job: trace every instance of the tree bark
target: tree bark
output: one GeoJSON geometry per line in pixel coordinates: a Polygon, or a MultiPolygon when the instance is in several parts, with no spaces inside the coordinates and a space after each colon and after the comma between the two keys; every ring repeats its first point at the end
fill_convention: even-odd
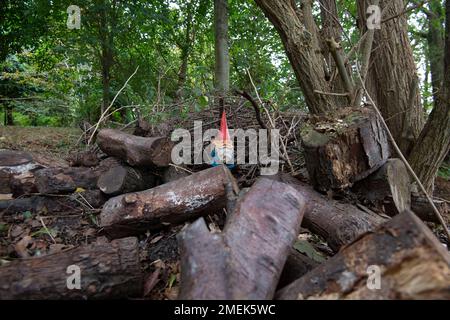
{"type": "Polygon", "coordinates": [[[0,215],[11,215],[28,211],[35,213],[48,214],[64,213],[65,214],[71,213],[73,214],[91,210],[91,208],[97,209],[102,207],[106,200],[102,193],[98,190],[86,190],[86,191],[70,195],[48,196],[35,196],[25,197],[4,201],[0,201],[0,215]]]}
{"type": "Polygon", "coordinates": [[[376,115],[370,109],[344,109],[328,118],[317,118],[312,117],[302,130],[301,135],[304,149],[306,165],[308,170],[310,180],[316,189],[325,192],[331,189],[342,189],[350,186],[355,182],[365,178],[383,165],[387,160],[390,154],[387,136],[376,115]]]}
{"type": "Polygon", "coordinates": [[[155,186],[155,177],[147,170],[140,168],[134,168],[124,165],[120,165],[111,168],[107,171],[99,176],[97,183],[97,187],[106,195],[111,196],[149,189],[155,186]]]}
{"type": "MultiPolygon", "coordinates": [[[[424,113],[421,102],[418,78],[412,50],[408,36],[407,15],[401,14],[405,8],[404,0],[380,0],[379,4],[384,18],[398,15],[398,17],[381,24],[381,29],[375,31],[374,36],[373,51],[371,55],[369,72],[366,80],[366,86],[372,98],[379,108],[400,148],[405,155],[409,154],[424,125],[424,113]]],[[[367,30],[366,21],[366,12],[370,1],[364,0],[358,0],[359,28],[364,32],[367,30]]]]}
{"type": "Polygon", "coordinates": [[[132,235],[160,228],[165,225],[178,223],[198,217],[202,215],[220,211],[226,206],[226,184],[234,179],[226,167],[221,166],[204,170],[181,179],[141,192],[126,194],[112,198],[105,204],[101,213],[101,224],[107,237],[115,238],[128,235],[132,235]]]}
{"type": "Polygon", "coordinates": [[[450,151],[450,58],[450,1],[446,1],[446,27],[445,50],[444,72],[445,76],[443,85],[439,93],[437,102],[430,115],[425,126],[415,144],[408,159],[412,167],[427,191],[432,192],[436,175],[439,168],[442,162],[450,151]]]}
{"type": "Polygon", "coordinates": [[[181,280],[180,299],[271,299],[274,295],[277,284],[288,254],[291,247],[298,234],[305,204],[303,198],[295,189],[288,185],[271,179],[261,178],[253,186],[237,203],[235,210],[227,222],[222,234],[210,234],[202,218],[181,233],[179,237],[181,252],[181,280]]]}
{"type": "Polygon", "coordinates": [[[136,238],[127,238],[105,243],[97,243],[79,247],[65,251],[36,258],[13,261],[4,266],[0,267],[0,299],[27,299],[53,299],[108,299],[134,297],[139,296],[142,292],[143,277],[139,261],[139,246],[136,238]],[[81,285],[80,289],[68,289],[68,283],[72,284],[70,277],[73,274],[69,266],[79,266],[81,285]]]}
{"type": "Polygon", "coordinates": [[[342,250],[336,255],[304,276],[286,287],[277,293],[277,299],[426,299],[450,299],[450,255],[427,227],[416,217],[410,212],[405,212],[389,221],[374,232],[367,235],[342,250]],[[380,271],[380,282],[379,289],[374,289],[370,285],[377,285],[371,281],[374,275],[370,268],[380,271]]]}
{"type": "Polygon", "coordinates": [[[374,213],[370,213],[361,210],[351,204],[345,203],[330,199],[313,190],[311,186],[288,175],[283,174],[276,177],[276,178],[293,186],[303,197],[306,203],[305,214],[303,220],[302,227],[306,228],[312,232],[324,238],[332,250],[336,252],[343,246],[352,242],[363,234],[374,230],[386,220],[374,213]]]}
{"type": "Polygon", "coordinates": [[[229,90],[229,64],[228,31],[228,0],[214,0],[214,14],[215,36],[215,77],[216,89],[222,97],[229,90]]]}
{"type": "Polygon", "coordinates": [[[327,82],[325,73],[324,58],[321,52],[317,26],[313,27],[309,25],[314,23],[311,11],[311,0],[302,1],[302,6],[307,9],[302,12],[297,8],[294,1],[288,0],[255,0],[256,4],[260,7],[279,33],[287,54],[303,93],[305,97],[306,103],[311,113],[317,114],[326,112],[342,106],[338,102],[343,99],[332,95],[322,94],[332,92],[331,85],[327,82]]]}
{"type": "Polygon", "coordinates": [[[34,178],[37,189],[39,193],[46,194],[71,193],[77,190],[77,188],[90,189],[96,189],[97,180],[101,173],[99,170],[82,167],[69,167],[67,168],[48,168],[37,170],[34,174],[34,178]]]}
{"type": "Polygon", "coordinates": [[[169,138],[161,137],[154,137],[150,138],[134,136],[114,129],[101,129],[97,137],[97,142],[101,150],[107,154],[125,160],[130,166],[149,166],[147,165],[162,167],[168,166],[171,160],[171,153],[173,145],[169,138]]]}

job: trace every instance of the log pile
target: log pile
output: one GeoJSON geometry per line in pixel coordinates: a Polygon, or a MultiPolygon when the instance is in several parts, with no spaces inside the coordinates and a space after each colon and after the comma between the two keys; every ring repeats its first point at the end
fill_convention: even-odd
{"type": "MultiPolygon", "coordinates": [[[[140,244],[148,242],[148,235],[176,229],[179,253],[179,299],[449,299],[450,255],[421,219],[434,222],[432,212],[421,196],[412,192],[411,182],[402,161],[391,159],[387,139],[377,119],[370,111],[346,109],[330,118],[309,118],[299,133],[304,149],[304,159],[308,174],[298,177],[285,173],[269,177],[259,177],[249,186],[242,182],[248,173],[239,167],[231,171],[226,166],[191,168],[181,168],[170,163],[173,144],[162,129],[156,133],[141,121],[138,136],[111,129],[100,130],[96,138],[101,154],[86,152],[70,161],[71,167],[46,167],[34,162],[32,155],[22,152],[0,151],[1,192],[10,194],[14,199],[0,201],[0,217],[19,215],[27,211],[44,216],[72,213],[97,213],[99,241],[35,258],[17,259],[0,267],[0,299],[93,299],[141,297],[155,279],[144,277],[140,244]],[[295,244],[303,233],[309,234],[308,243],[326,252],[326,257],[318,261],[312,253],[300,252],[295,244]],[[74,265],[81,269],[80,290],[69,290],[67,268],[74,265]],[[213,217],[222,219],[222,225],[216,226],[213,217]]],[[[436,200],[440,209],[447,210],[446,201],[436,200]]],[[[149,245],[163,240],[155,236],[149,245]]]]}

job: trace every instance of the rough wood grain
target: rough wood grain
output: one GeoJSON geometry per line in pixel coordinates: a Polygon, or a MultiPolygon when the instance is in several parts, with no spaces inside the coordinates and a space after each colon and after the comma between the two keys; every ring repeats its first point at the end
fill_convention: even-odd
{"type": "Polygon", "coordinates": [[[365,178],[383,165],[390,156],[388,140],[384,130],[375,114],[367,109],[359,109],[344,109],[332,117],[312,117],[302,130],[301,134],[305,155],[306,164],[311,182],[317,190],[324,191],[332,189],[340,189],[351,186],[355,182],[365,178]]]}
{"type": "Polygon", "coordinates": [[[221,166],[201,171],[184,178],[144,191],[122,195],[112,198],[105,204],[101,213],[101,225],[108,236],[113,238],[140,233],[159,228],[166,224],[173,224],[196,218],[202,215],[222,210],[226,204],[226,195],[225,184],[233,177],[226,167],[221,166]]]}
{"type": "Polygon", "coordinates": [[[253,186],[237,203],[234,212],[227,221],[222,234],[210,234],[203,221],[198,221],[182,232],[179,237],[182,258],[181,269],[181,284],[180,299],[271,299],[275,292],[277,284],[291,247],[299,232],[305,204],[303,198],[295,189],[288,185],[271,179],[261,178],[253,186]],[[218,281],[212,281],[209,277],[217,274],[218,281]],[[203,278],[206,273],[208,277],[203,278]]]}
{"type": "Polygon", "coordinates": [[[344,248],[336,255],[307,274],[286,287],[277,293],[277,299],[446,299],[450,299],[450,256],[448,252],[427,227],[412,212],[405,212],[395,217],[373,232],[344,248]],[[372,274],[369,268],[377,265],[380,272],[380,283],[379,290],[367,285],[368,281],[373,284],[372,279],[367,278],[372,274]]]}
{"type": "Polygon", "coordinates": [[[142,293],[143,278],[139,262],[139,246],[136,238],[128,238],[113,241],[93,244],[79,247],[65,251],[36,258],[13,261],[4,266],[0,267],[0,299],[108,299],[138,296],[142,293]],[[73,273],[67,273],[67,268],[72,265],[80,267],[81,285],[80,290],[67,288],[67,278],[73,273]]]}
{"type": "Polygon", "coordinates": [[[292,185],[305,199],[306,205],[302,226],[319,235],[325,239],[332,250],[337,251],[344,245],[348,244],[366,232],[375,230],[379,225],[383,223],[386,219],[379,216],[374,213],[372,214],[361,210],[351,204],[337,201],[324,196],[316,191],[309,185],[294,178],[286,174],[281,174],[274,178],[292,185]]]}
{"type": "Polygon", "coordinates": [[[107,195],[112,196],[148,189],[154,187],[156,184],[155,176],[143,168],[134,168],[124,165],[119,165],[111,168],[104,173],[100,175],[97,182],[97,186],[101,191],[107,195]]]}
{"type": "Polygon", "coordinates": [[[171,160],[171,152],[173,145],[169,138],[161,137],[154,137],[150,138],[134,136],[114,129],[104,129],[99,131],[97,138],[97,143],[102,151],[109,155],[117,157],[125,161],[132,166],[146,166],[150,165],[160,167],[164,167],[168,166],[171,160]]]}
{"type": "Polygon", "coordinates": [[[102,171],[89,168],[81,167],[76,167],[60,168],[54,167],[56,168],[47,168],[38,170],[34,172],[36,186],[39,193],[46,194],[71,193],[75,191],[77,188],[90,189],[96,189],[97,180],[102,171]]]}

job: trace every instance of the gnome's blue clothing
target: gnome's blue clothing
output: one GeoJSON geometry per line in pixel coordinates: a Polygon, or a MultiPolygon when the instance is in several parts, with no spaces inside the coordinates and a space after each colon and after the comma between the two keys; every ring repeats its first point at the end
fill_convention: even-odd
{"type": "MultiPolygon", "coordinates": [[[[213,150],[211,152],[212,161],[211,165],[214,167],[224,164],[218,157],[217,153],[215,148],[213,148],[213,150]]],[[[235,166],[235,164],[226,164],[226,165],[229,169],[233,169],[235,166]]]]}

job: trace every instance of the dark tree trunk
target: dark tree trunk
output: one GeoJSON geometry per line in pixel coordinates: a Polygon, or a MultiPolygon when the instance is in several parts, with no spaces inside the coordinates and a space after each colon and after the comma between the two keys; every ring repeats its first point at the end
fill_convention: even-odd
{"type": "Polygon", "coordinates": [[[4,122],[5,126],[12,126],[14,125],[13,116],[13,107],[7,102],[5,102],[4,105],[4,122]]]}
{"type": "Polygon", "coordinates": [[[444,72],[445,76],[443,85],[439,93],[436,105],[432,111],[427,122],[411,152],[409,160],[412,167],[427,190],[432,193],[435,178],[438,170],[442,162],[449,152],[450,148],[450,54],[450,1],[446,0],[446,27],[445,50],[444,72]]]}
{"type": "Polygon", "coordinates": [[[214,0],[214,9],[215,43],[215,85],[219,95],[223,96],[229,89],[229,58],[228,35],[228,0],[214,0]]]}
{"type": "Polygon", "coordinates": [[[327,77],[325,73],[324,58],[321,52],[318,30],[312,15],[311,4],[311,0],[302,1],[302,11],[295,5],[295,1],[281,0],[254,0],[263,11],[274,26],[278,32],[284,45],[286,53],[294,70],[294,72],[305,97],[307,105],[311,113],[317,114],[326,112],[341,106],[339,102],[342,98],[334,96],[323,94],[332,92],[332,87],[327,81],[327,77]]]}

